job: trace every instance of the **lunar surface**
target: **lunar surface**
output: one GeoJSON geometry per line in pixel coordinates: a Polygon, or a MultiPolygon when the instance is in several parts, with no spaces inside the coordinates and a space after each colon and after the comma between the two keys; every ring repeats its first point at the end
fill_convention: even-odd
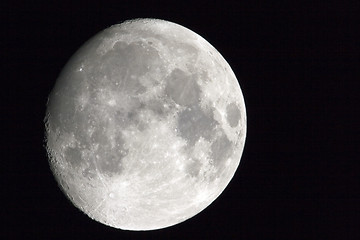
{"type": "Polygon", "coordinates": [[[244,100],[239,84],[231,68],[218,51],[199,35],[186,28],[174,23],[153,19],[137,19],[113,26],[97,34],[82,46],[66,64],[49,96],[45,120],[46,128],[46,146],[52,171],[62,190],[74,205],[94,220],[113,227],[128,230],[152,230],[172,226],[192,217],[207,207],[221,194],[232,178],[240,162],[246,135],[246,116],[244,100]]]}

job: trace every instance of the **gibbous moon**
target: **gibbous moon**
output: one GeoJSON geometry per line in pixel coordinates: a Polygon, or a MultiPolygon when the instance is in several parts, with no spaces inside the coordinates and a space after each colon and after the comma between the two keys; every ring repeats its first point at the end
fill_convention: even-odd
{"type": "Polygon", "coordinates": [[[61,188],[74,205],[91,218],[106,225],[125,230],[152,230],[172,226],[192,217],[207,207],[221,194],[232,178],[240,162],[246,135],[246,115],[243,95],[236,77],[228,64],[216,49],[200,36],[192,31],[175,23],[154,19],[137,19],[113,26],[100,32],[84,44],[72,57],[63,69],[48,99],[46,118],[46,146],[52,171],[61,188]]]}

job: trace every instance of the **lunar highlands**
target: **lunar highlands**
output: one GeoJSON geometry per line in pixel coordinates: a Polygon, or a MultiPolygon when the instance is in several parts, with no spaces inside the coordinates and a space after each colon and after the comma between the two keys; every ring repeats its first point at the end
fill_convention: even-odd
{"type": "Polygon", "coordinates": [[[218,51],[199,35],[177,24],[157,19],[137,19],[113,26],[97,34],[83,45],[66,64],[49,96],[45,120],[46,132],[46,146],[52,171],[62,190],[74,205],[94,220],[115,228],[127,230],[152,230],[172,226],[192,217],[212,203],[226,187],[234,175],[240,161],[246,136],[246,115],[243,95],[235,75],[228,64],[218,51]]]}

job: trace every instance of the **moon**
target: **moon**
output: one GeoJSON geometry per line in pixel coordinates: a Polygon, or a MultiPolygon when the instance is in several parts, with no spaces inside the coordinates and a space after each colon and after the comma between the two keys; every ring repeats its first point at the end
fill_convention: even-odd
{"type": "Polygon", "coordinates": [[[74,205],[94,220],[115,228],[138,231],[159,229],[175,225],[198,214],[213,202],[226,187],[236,172],[243,152],[246,134],[246,113],[243,95],[237,79],[230,66],[217,50],[198,34],[178,24],[158,19],[136,19],[109,27],[88,40],[70,59],[60,74],[48,98],[45,120],[45,138],[50,167],[60,187],[74,205]]]}

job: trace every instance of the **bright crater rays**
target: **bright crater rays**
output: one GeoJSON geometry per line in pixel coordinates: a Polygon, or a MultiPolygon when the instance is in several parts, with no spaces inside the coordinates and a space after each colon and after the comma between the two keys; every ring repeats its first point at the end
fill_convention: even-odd
{"type": "Polygon", "coordinates": [[[192,217],[204,209],[220,195],[232,178],[240,162],[246,135],[246,116],[244,100],[239,84],[229,65],[215,48],[200,36],[186,28],[170,22],[153,19],[138,19],[113,26],[99,33],[83,45],[69,61],[61,73],[49,97],[46,118],[46,146],[52,171],[61,188],[75,206],[95,220],[112,227],[129,230],[152,230],[172,226],[192,217]]]}

